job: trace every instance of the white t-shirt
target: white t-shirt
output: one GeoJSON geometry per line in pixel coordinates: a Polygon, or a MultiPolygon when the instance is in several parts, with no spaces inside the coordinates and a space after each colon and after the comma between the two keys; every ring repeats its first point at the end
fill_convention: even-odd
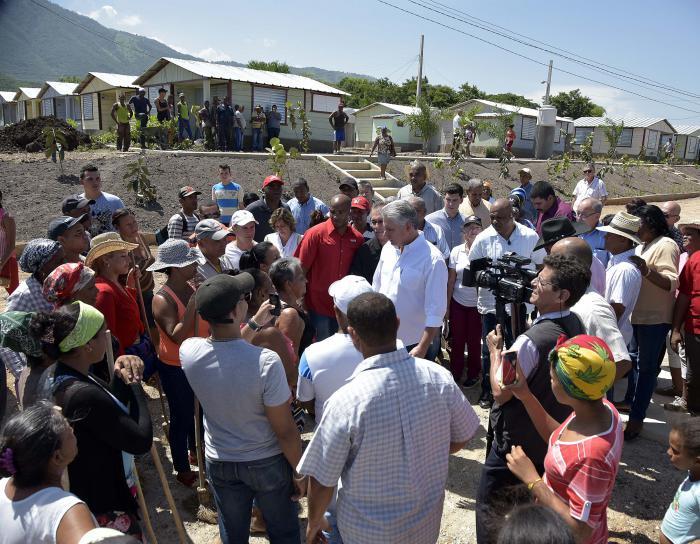
{"type": "MultiPolygon", "coordinates": [[[[235,269],[239,269],[239,265],[241,256],[245,250],[239,249],[235,240],[229,243],[228,243],[225,249],[225,253],[222,259],[227,269],[233,270],[235,269]]],[[[257,242],[253,241],[254,246],[257,242]]]]}
{"type": "Polygon", "coordinates": [[[608,192],[605,185],[604,181],[595,176],[589,185],[585,179],[580,180],[575,187],[573,194],[574,199],[573,210],[576,212],[581,201],[587,198],[592,198],[601,199],[608,196],[608,192]]]}
{"type": "Polygon", "coordinates": [[[0,543],[5,544],[55,544],[59,525],[65,514],[75,505],[83,502],[76,496],[57,487],[50,487],[39,491],[22,500],[14,501],[8,498],[5,490],[10,478],[3,478],[0,482],[0,543]]]}
{"type": "MultiPolygon", "coordinates": [[[[115,211],[125,206],[122,200],[118,197],[109,193],[102,192],[93,205],[91,205],[90,211],[92,222],[90,229],[90,235],[95,236],[107,232],[111,232],[115,230],[112,224],[112,216],[115,211]]],[[[80,196],[84,198],[88,198],[83,192],[80,196]]]]}
{"type": "Polygon", "coordinates": [[[631,322],[631,315],[638,298],[642,283],[642,278],[640,270],[629,261],[629,257],[635,254],[634,247],[626,252],[616,255],[611,255],[609,267],[606,274],[606,288],[605,297],[608,302],[621,304],[626,308],[618,321],[618,325],[627,345],[632,340],[633,330],[631,322]]]}
{"type": "Polygon", "coordinates": [[[582,322],[588,335],[599,337],[605,341],[611,350],[615,362],[629,361],[630,357],[623,337],[618,327],[615,314],[609,303],[589,286],[589,289],[570,310],[578,315],[582,322]]]}
{"type": "Polygon", "coordinates": [[[309,401],[315,398],[315,421],[320,423],[326,401],[345,384],[357,367],[363,360],[362,354],[355,348],[349,335],[341,333],[337,333],[323,341],[312,344],[302,354],[299,364],[299,378],[297,388],[297,398],[301,401],[309,401]]]}
{"type": "Polygon", "coordinates": [[[453,127],[453,131],[455,132],[459,131],[461,127],[460,122],[460,118],[459,114],[456,114],[453,118],[453,123],[452,121],[453,127]]]}
{"type": "Polygon", "coordinates": [[[461,305],[467,307],[475,307],[477,304],[477,287],[467,287],[462,285],[462,276],[465,268],[469,269],[469,253],[464,244],[460,244],[451,250],[449,261],[449,268],[456,271],[456,280],[453,292],[452,298],[461,305]]]}

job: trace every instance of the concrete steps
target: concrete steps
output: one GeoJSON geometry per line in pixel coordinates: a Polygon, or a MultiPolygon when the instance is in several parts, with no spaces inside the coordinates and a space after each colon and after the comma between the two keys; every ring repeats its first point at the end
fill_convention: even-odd
{"type": "Polygon", "coordinates": [[[375,193],[384,198],[392,196],[396,196],[398,190],[403,186],[402,182],[390,174],[386,174],[386,179],[381,179],[379,167],[374,163],[360,156],[348,155],[339,154],[341,155],[319,155],[319,159],[327,163],[340,172],[341,176],[351,177],[357,181],[367,181],[371,183],[375,193]]]}

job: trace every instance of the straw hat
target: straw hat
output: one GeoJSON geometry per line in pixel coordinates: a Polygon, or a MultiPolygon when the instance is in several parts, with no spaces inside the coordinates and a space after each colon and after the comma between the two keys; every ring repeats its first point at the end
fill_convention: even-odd
{"type": "Polygon", "coordinates": [[[95,260],[100,257],[113,252],[124,250],[130,251],[139,247],[138,244],[130,243],[125,241],[115,232],[107,232],[93,237],[90,244],[90,249],[85,260],[85,265],[91,267],[95,260]]]}
{"type": "Polygon", "coordinates": [[[188,243],[184,240],[178,239],[168,239],[158,247],[158,253],[157,260],[145,270],[152,272],[159,271],[168,268],[183,268],[198,261],[199,256],[197,250],[190,247],[188,243]]]}
{"type": "Polygon", "coordinates": [[[698,230],[700,230],[700,220],[689,220],[685,221],[681,220],[677,226],[678,229],[681,230],[684,228],[688,228],[698,230]]]}
{"type": "Polygon", "coordinates": [[[638,231],[641,225],[641,219],[638,217],[625,212],[617,212],[608,226],[601,226],[596,229],[600,231],[612,233],[626,238],[632,241],[636,244],[642,244],[641,240],[638,236],[638,231]]]}

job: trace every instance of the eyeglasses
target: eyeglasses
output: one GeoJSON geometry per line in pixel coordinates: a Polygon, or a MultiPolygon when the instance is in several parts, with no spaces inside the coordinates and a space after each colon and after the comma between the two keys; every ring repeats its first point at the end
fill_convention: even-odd
{"type": "Polygon", "coordinates": [[[601,212],[576,212],[576,216],[583,219],[587,218],[593,215],[599,214],[601,212]]]}
{"type": "Polygon", "coordinates": [[[550,281],[543,280],[539,277],[541,276],[536,276],[532,281],[534,282],[532,283],[537,283],[538,285],[543,286],[550,285],[554,289],[556,289],[556,285],[554,282],[550,281]]]}

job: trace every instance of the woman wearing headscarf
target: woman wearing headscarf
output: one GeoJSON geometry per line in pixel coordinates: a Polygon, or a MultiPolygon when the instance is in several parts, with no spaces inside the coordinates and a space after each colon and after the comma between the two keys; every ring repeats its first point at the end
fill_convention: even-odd
{"type": "Polygon", "coordinates": [[[507,387],[522,402],[539,433],[549,444],[544,463],[545,472],[541,477],[521,447],[515,445],[506,457],[509,470],[521,480],[539,503],[551,508],[563,518],[579,543],[602,544],[608,541],[607,512],[622,452],[623,440],[622,422],[618,412],[604,397],[614,381],[616,370],[611,351],[601,338],[580,334],[568,340],[561,338],[549,356],[552,391],[559,403],[570,407],[573,411],[563,423],[556,421],[547,413],[528,387],[526,379],[516,363],[516,384],[507,387]]]}
{"type": "Polygon", "coordinates": [[[47,357],[57,361],[52,391],[56,404],[61,407],[65,417],[72,421],[79,451],[75,459],[68,467],[70,490],[87,504],[101,526],[110,526],[126,534],[142,537],[136,513],[138,509],[132,490],[131,472],[133,465],[133,455],[142,455],[149,451],[152,441],[152,427],[146,396],[141,386],[143,363],[139,358],[127,355],[119,357],[114,364],[114,374],[109,385],[89,372],[90,366],[102,360],[106,352],[107,342],[105,318],[97,309],[81,302],[75,302],[52,313],[38,312],[30,323],[31,334],[41,342],[42,350],[47,357]]]}
{"type": "Polygon", "coordinates": [[[179,352],[179,348],[183,341],[195,335],[195,321],[198,325],[197,335],[204,337],[208,336],[208,325],[203,320],[198,320],[195,310],[195,291],[191,283],[197,271],[198,252],[182,239],[167,239],[158,249],[158,259],[147,269],[151,272],[162,272],[167,276],[167,280],[153,299],[153,312],[159,335],[159,342],[157,367],[162,386],[167,398],[170,416],[169,435],[168,439],[177,480],[187,487],[192,487],[197,479],[197,473],[191,470],[188,455],[188,448],[192,460],[196,459],[196,450],[194,420],[194,394],[181,367],[179,352]]]}
{"type": "Polygon", "coordinates": [[[623,403],[616,406],[621,410],[629,409],[629,419],[625,429],[625,440],[632,440],[640,434],[649,404],[657,384],[657,378],[660,371],[666,344],[666,337],[671,327],[676,290],[678,286],[678,268],[680,251],[675,241],[668,237],[669,227],[661,209],[654,205],[642,205],[632,213],[642,220],[637,234],[643,243],[635,247],[635,255],[628,258],[639,270],[643,279],[638,298],[631,316],[633,335],[629,350],[633,363],[633,369],[628,375],[628,389],[623,403]]]}
{"type": "Polygon", "coordinates": [[[54,269],[43,282],[42,291],[45,299],[53,305],[55,309],[78,300],[95,307],[98,293],[96,285],[96,274],[92,269],[87,267],[82,263],[72,263],[63,264],[54,269]]]}
{"type": "Polygon", "coordinates": [[[64,416],[51,403],[44,401],[12,417],[6,425],[0,438],[0,499],[0,525],[2,529],[2,542],[6,544],[22,544],[26,543],[57,544],[78,542],[85,534],[97,525],[87,505],[76,496],[61,489],[61,479],[68,465],[77,455],[76,439],[71,426],[64,416]]]}

